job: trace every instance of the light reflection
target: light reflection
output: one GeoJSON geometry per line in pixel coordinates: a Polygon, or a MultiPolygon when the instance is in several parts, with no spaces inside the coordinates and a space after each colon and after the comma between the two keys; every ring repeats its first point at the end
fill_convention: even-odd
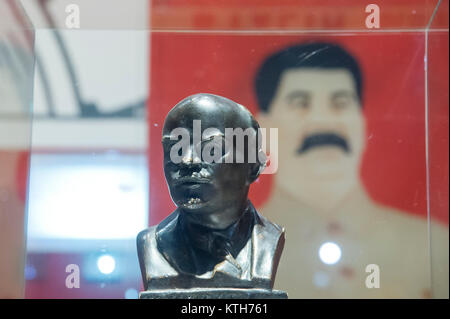
{"type": "Polygon", "coordinates": [[[330,279],[328,274],[324,272],[319,272],[321,271],[314,273],[313,278],[313,282],[316,287],[320,288],[324,288],[328,286],[329,284],[330,279]]]}
{"type": "Polygon", "coordinates": [[[37,271],[35,267],[32,265],[26,265],[24,272],[26,281],[27,280],[31,280],[35,279],[37,275],[37,271]]]}
{"type": "Polygon", "coordinates": [[[336,264],[341,258],[342,252],[340,246],[333,242],[326,242],[321,245],[319,249],[319,257],[322,262],[329,265],[336,264]]]}
{"type": "Polygon", "coordinates": [[[103,255],[99,257],[97,261],[97,266],[100,272],[106,275],[110,274],[115,270],[116,266],[116,262],[114,258],[110,255],[103,255]]]}
{"type": "Polygon", "coordinates": [[[138,291],[137,290],[133,288],[130,288],[126,290],[124,295],[125,299],[138,299],[139,295],[138,291]]]}
{"type": "MultiPolygon", "coordinates": [[[[31,164],[30,188],[29,201],[29,227],[28,239],[31,244],[36,244],[35,240],[49,239],[53,241],[59,239],[135,239],[136,233],[147,226],[148,210],[148,189],[147,160],[145,155],[121,155],[112,161],[108,154],[104,155],[91,156],[87,154],[33,154],[31,164]]],[[[48,247],[39,247],[45,249],[48,247]]]]}

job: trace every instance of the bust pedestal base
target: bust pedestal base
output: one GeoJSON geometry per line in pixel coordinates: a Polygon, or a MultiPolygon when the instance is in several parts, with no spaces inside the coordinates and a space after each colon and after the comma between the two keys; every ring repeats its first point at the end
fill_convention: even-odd
{"type": "Polygon", "coordinates": [[[276,290],[260,289],[254,288],[250,289],[234,288],[193,288],[189,289],[175,289],[153,290],[144,291],[139,294],[139,299],[288,299],[286,292],[276,290]]]}

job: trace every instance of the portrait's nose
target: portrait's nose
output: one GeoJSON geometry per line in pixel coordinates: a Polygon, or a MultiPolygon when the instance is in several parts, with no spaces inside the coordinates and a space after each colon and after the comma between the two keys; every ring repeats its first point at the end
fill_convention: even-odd
{"type": "Polygon", "coordinates": [[[328,127],[336,122],[337,118],[332,111],[329,99],[325,96],[320,95],[316,95],[312,100],[309,112],[307,116],[307,120],[308,126],[317,127],[321,127],[324,129],[330,128],[328,127]]]}
{"type": "Polygon", "coordinates": [[[319,95],[316,95],[312,100],[309,115],[311,120],[320,121],[327,117],[329,114],[329,103],[327,99],[323,96],[319,95]]]}

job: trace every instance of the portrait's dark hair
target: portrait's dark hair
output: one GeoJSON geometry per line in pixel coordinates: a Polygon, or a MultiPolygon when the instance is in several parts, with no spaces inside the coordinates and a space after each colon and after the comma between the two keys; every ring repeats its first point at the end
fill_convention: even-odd
{"type": "Polygon", "coordinates": [[[260,110],[267,113],[277,90],[281,76],[285,70],[296,68],[307,68],[330,69],[344,68],[350,72],[354,79],[359,100],[361,101],[362,97],[362,74],[358,62],[351,54],[341,47],[335,44],[319,42],[312,42],[288,47],[268,57],[261,66],[256,75],[254,84],[258,103],[260,110]]]}

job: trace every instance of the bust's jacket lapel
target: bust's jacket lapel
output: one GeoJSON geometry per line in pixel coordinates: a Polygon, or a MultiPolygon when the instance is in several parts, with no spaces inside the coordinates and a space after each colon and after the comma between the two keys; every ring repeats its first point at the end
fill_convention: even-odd
{"type": "Polygon", "coordinates": [[[252,235],[252,249],[253,253],[251,266],[252,270],[252,281],[260,283],[257,286],[264,286],[264,288],[272,289],[274,282],[276,272],[285,240],[285,235],[284,228],[272,223],[262,216],[253,208],[255,216],[255,223],[252,235]]]}

